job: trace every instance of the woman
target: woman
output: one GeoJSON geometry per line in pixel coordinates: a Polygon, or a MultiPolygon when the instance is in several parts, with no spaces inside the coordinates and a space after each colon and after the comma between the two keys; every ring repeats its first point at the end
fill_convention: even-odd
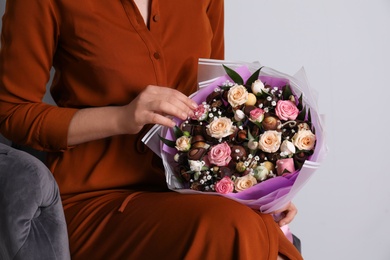
{"type": "MultiPolygon", "coordinates": [[[[276,259],[280,254],[292,260],[302,258],[282,233],[270,215],[264,215],[229,199],[204,195],[182,195],[167,190],[161,160],[139,141],[151,124],[174,125],[167,115],[184,119],[192,115],[196,104],[186,96],[196,90],[197,58],[223,59],[223,0],[188,1],[178,0],[136,0],[106,1],[41,0],[37,1],[15,0],[7,2],[3,23],[0,76],[1,76],[0,105],[1,132],[13,141],[49,152],[47,162],[59,185],[68,226],[72,259],[156,259],[276,259]],[[41,103],[52,65],[56,71],[50,92],[59,107],[41,103]]],[[[284,221],[289,223],[297,211],[292,204],[284,221]]]]}

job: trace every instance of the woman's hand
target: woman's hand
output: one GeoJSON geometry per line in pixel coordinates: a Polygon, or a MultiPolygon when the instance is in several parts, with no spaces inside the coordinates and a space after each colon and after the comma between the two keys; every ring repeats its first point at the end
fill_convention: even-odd
{"type": "Polygon", "coordinates": [[[147,86],[133,101],[124,106],[114,106],[87,108],[78,110],[73,117],[70,124],[68,134],[68,145],[70,146],[111,136],[123,134],[137,134],[146,124],[159,124],[169,127],[173,127],[176,123],[169,117],[176,117],[184,120],[195,113],[193,111],[198,105],[192,100],[177,90],[164,87],[152,86],[147,86]]]}
{"type": "Polygon", "coordinates": [[[291,223],[297,214],[297,209],[294,204],[290,202],[287,206],[282,209],[279,210],[274,212],[273,214],[277,216],[280,216],[276,220],[280,227],[288,224],[291,223]]]}
{"type": "Polygon", "coordinates": [[[130,103],[124,107],[123,122],[123,126],[126,133],[136,133],[140,131],[142,127],[148,124],[158,124],[170,127],[175,126],[175,122],[169,117],[176,117],[184,120],[190,116],[193,116],[193,110],[198,106],[195,102],[182,93],[174,89],[149,85],[130,103]]]}

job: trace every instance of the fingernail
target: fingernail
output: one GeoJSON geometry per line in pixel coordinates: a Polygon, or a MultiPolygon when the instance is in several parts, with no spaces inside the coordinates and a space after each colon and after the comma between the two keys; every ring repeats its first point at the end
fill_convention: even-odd
{"type": "Polygon", "coordinates": [[[198,107],[197,103],[193,102],[192,101],[191,105],[193,109],[196,109],[198,107]]]}

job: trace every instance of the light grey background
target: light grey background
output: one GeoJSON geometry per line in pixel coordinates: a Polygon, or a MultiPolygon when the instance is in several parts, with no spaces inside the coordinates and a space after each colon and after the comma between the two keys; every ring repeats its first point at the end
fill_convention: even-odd
{"type": "Polygon", "coordinates": [[[320,108],[322,113],[326,114],[329,153],[324,163],[299,194],[294,201],[298,208],[299,213],[290,228],[302,239],[304,258],[312,260],[347,259],[370,260],[390,260],[390,195],[389,142],[390,66],[390,0],[384,0],[321,0],[317,1],[309,0],[225,0],[226,10],[226,59],[250,61],[259,60],[262,64],[293,75],[302,65],[305,69],[311,86],[320,93],[320,108]]]}
{"type": "MultiPolygon", "coordinates": [[[[389,126],[388,108],[390,93],[390,0],[321,0],[317,1],[309,0],[225,0],[226,12],[226,60],[259,61],[264,65],[292,75],[303,66],[306,70],[310,85],[320,93],[319,105],[322,113],[326,114],[327,134],[329,153],[325,162],[294,200],[299,212],[295,220],[290,226],[293,232],[301,238],[304,258],[311,260],[350,259],[364,260],[368,259],[383,260],[390,260],[390,194],[389,145],[389,126]]],[[[3,13],[5,0],[1,0],[1,13],[3,13]]],[[[262,247],[254,241],[253,246],[262,247]]]]}

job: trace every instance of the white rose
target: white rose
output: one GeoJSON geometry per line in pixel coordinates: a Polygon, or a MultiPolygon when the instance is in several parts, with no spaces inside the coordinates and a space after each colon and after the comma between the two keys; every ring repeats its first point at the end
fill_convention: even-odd
{"type": "Polygon", "coordinates": [[[233,123],[229,118],[225,117],[222,117],[218,118],[214,118],[214,119],[210,124],[206,126],[206,131],[208,135],[217,139],[221,139],[222,138],[230,135],[233,134],[237,127],[233,126],[233,123]]]}
{"type": "Polygon", "coordinates": [[[194,160],[188,160],[190,168],[191,171],[200,172],[205,164],[205,162],[204,161],[194,160]]]}
{"type": "Polygon", "coordinates": [[[248,99],[248,92],[246,88],[244,86],[240,85],[236,85],[229,89],[228,94],[228,101],[232,107],[236,107],[241,105],[245,103],[248,99]]]}
{"type": "Polygon", "coordinates": [[[245,113],[241,110],[239,109],[235,111],[235,114],[234,119],[237,121],[242,121],[245,117],[245,113]]]}
{"type": "Polygon", "coordinates": [[[256,150],[258,147],[258,142],[254,140],[250,140],[249,142],[248,140],[248,148],[251,150],[256,150]]]}
{"type": "Polygon", "coordinates": [[[314,149],[316,138],[316,136],[310,131],[312,130],[300,130],[302,131],[298,131],[293,137],[292,140],[294,145],[300,150],[310,150],[314,149]]]}
{"type": "Polygon", "coordinates": [[[259,80],[254,81],[252,84],[251,88],[253,93],[256,95],[262,91],[263,91],[265,87],[264,86],[263,82],[260,81],[262,80],[257,79],[259,80]]]}
{"type": "Polygon", "coordinates": [[[281,145],[280,148],[282,157],[283,156],[289,156],[293,155],[296,151],[296,149],[293,143],[287,140],[284,140],[281,145]]]}
{"type": "Polygon", "coordinates": [[[176,140],[176,146],[175,146],[178,151],[182,151],[184,152],[189,150],[191,146],[191,137],[186,136],[182,136],[176,140]]]}

